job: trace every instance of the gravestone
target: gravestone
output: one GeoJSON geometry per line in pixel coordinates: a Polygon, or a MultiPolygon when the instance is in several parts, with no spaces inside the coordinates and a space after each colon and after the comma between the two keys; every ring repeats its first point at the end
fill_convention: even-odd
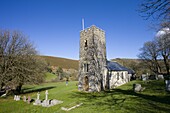
{"type": "Polygon", "coordinates": [[[158,75],[158,80],[163,80],[164,78],[164,76],[162,75],[158,75]]]}
{"type": "Polygon", "coordinates": [[[41,105],[41,100],[39,99],[40,95],[39,91],[37,94],[37,98],[33,104],[34,105],[41,105]]]}
{"type": "Polygon", "coordinates": [[[17,95],[16,97],[16,101],[19,101],[20,100],[20,96],[17,95]]]}
{"type": "Polygon", "coordinates": [[[16,100],[17,96],[18,95],[14,95],[14,100],[16,100]]]}
{"type": "Polygon", "coordinates": [[[45,100],[48,100],[48,90],[46,90],[45,94],[46,96],[45,95],[45,100]]]}
{"type": "Polygon", "coordinates": [[[146,74],[142,74],[141,79],[143,80],[141,81],[146,81],[147,79],[147,75],[146,74]]]}
{"type": "Polygon", "coordinates": [[[165,80],[166,86],[166,90],[169,91],[170,91],[170,80],[165,80]]]}
{"type": "Polygon", "coordinates": [[[23,101],[26,102],[26,96],[23,96],[23,101]]]}
{"type": "Polygon", "coordinates": [[[50,103],[50,101],[48,100],[44,100],[41,105],[44,107],[49,107],[50,103]]]}
{"type": "Polygon", "coordinates": [[[59,104],[63,103],[63,101],[59,101],[59,100],[54,99],[52,100],[51,101],[50,105],[53,106],[57,104],[59,104]]]}
{"type": "Polygon", "coordinates": [[[49,107],[50,102],[49,104],[50,101],[48,99],[48,90],[46,90],[45,95],[45,99],[42,103],[42,106],[45,107],[49,107]]]}
{"type": "Polygon", "coordinates": [[[135,92],[139,92],[140,91],[142,87],[141,88],[141,84],[133,84],[133,91],[135,92]]]}
{"type": "Polygon", "coordinates": [[[27,101],[29,105],[31,101],[31,97],[29,96],[28,96],[28,100],[27,101]]]}

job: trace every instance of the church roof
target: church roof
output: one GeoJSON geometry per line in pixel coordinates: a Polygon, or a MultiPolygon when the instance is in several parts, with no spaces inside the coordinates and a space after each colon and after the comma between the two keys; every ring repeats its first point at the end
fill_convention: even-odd
{"type": "Polygon", "coordinates": [[[112,71],[128,71],[129,74],[134,74],[135,73],[134,70],[127,68],[123,66],[116,62],[107,61],[107,69],[111,70],[112,71]]]}

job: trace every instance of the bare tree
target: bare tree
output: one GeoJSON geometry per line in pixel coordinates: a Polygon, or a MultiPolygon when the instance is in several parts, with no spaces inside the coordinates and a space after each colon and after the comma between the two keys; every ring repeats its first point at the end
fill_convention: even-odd
{"type": "Polygon", "coordinates": [[[145,19],[150,19],[148,18],[152,17],[156,19],[162,19],[170,21],[167,19],[170,19],[170,0],[143,0],[143,1],[140,6],[140,10],[139,10],[142,15],[145,19]]]}
{"type": "Polygon", "coordinates": [[[156,41],[159,48],[160,55],[162,56],[166,69],[167,74],[169,75],[170,74],[169,69],[170,71],[170,29],[168,27],[164,27],[166,28],[163,28],[159,31],[157,35],[159,36],[156,37],[156,41]]]}
{"type": "Polygon", "coordinates": [[[141,53],[137,56],[144,61],[150,69],[151,70],[156,74],[160,73],[161,72],[161,68],[158,61],[159,54],[157,46],[155,42],[153,41],[149,41],[145,43],[144,43],[143,47],[140,49],[141,53]]]}
{"type": "Polygon", "coordinates": [[[19,93],[21,90],[22,85],[26,83],[39,83],[43,81],[43,77],[42,75],[44,71],[45,67],[43,66],[46,66],[44,61],[37,57],[37,52],[31,42],[27,40],[27,37],[22,34],[22,33],[14,31],[15,32],[11,32],[6,30],[0,30],[0,79],[0,87],[1,85],[0,91],[3,87],[7,86],[14,90],[18,90],[19,93]]]}
{"type": "Polygon", "coordinates": [[[169,70],[170,72],[170,30],[168,26],[166,25],[168,27],[162,26],[161,30],[159,30],[155,37],[154,41],[150,41],[145,43],[143,47],[143,48],[140,49],[141,51],[140,55],[139,53],[139,58],[141,58],[153,72],[158,73],[163,73],[168,75],[170,74],[169,70]],[[162,65],[163,64],[165,65],[162,65]]]}

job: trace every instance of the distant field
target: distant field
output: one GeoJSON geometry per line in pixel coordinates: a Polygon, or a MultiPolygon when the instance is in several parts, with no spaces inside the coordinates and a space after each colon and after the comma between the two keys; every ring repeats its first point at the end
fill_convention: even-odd
{"type": "Polygon", "coordinates": [[[49,73],[47,72],[45,75],[45,82],[50,82],[58,78],[57,77],[55,74],[49,73]]]}
{"type": "Polygon", "coordinates": [[[40,56],[43,58],[52,66],[63,67],[61,68],[69,69],[73,69],[78,70],[78,60],[75,60],[63,58],[48,56],[40,56]]]}
{"type": "Polygon", "coordinates": [[[67,85],[66,87],[65,82],[51,83],[46,83],[39,85],[25,85],[22,90],[24,94],[20,96],[26,95],[24,96],[31,96],[31,98],[35,99],[38,91],[40,92],[40,99],[44,99],[45,97],[45,92],[48,88],[49,94],[49,99],[56,99],[64,101],[64,103],[48,108],[46,108],[39,106],[33,106],[33,104],[28,104],[22,101],[15,101],[13,100],[13,96],[6,98],[0,98],[0,113],[65,113],[65,111],[61,110],[61,107],[65,107],[69,108],[80,103],[83,103],[83,105],[68,112],[69,113],[169,113],[170,109],[170,93],[165,92],[164,87],[164,82],[162,81],[149,81],[151,82],[134,81],[130,82],[113,90],[99,93],[92,93],[78,92],[76,84],[79,82],[75,81],[70,82],[68,86],[67,85]],[[141,83],[141,85],[147,88],[142,92],[136,93],[132,91],[132,85],[135,83],[141,83]]]}

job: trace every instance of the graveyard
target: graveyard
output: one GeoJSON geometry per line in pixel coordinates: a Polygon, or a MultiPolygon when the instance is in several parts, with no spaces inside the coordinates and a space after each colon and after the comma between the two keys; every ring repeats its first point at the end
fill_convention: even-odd
{"type": "Polygon", "coordinates": [[[98,113],[99,111],[103,113],[111,113],[113,112],[117,113],[130,112],[152,112],[156,113],[158,112],[165,113],[169,111],[170,109],[170,93],[166,92],[165,89],[165,84],[163,80],[149,80],[145,81],[137,80],[136,81],[132,81],[128,83],[109,91],[104,91],[99,93],[97,92],[90,93],[78,91],[77,86],[78,81],[69,81],[68,86],[66,86],[65,82],[50,83],[46,83],[38,85],[27,85],[23,86],[22,90],[22,94],[18,95],[20,96],[20,100],[16,101],[14,100],[14,96],[15,95],[6,97],[0,98],[0,113],[56,113],[62,113],[67,111],[63,110],[64,109],[72,109],[66,112],[75,113],[98,113]],[[44,107],[40,105],[33,105],[37,99],[37,95],[42,102],[48,98],[48,100],[58,100],[63,102],[50,107],[44,107]],[[140,84],[146,89],[141,92],[134,92],[132,88],[133,88],[133,84],[137,84],[136,83],[140,84]],[[24,101],[25,96],[26,97],[28,101],[28,97],[31,99],[30,103],[24,101]],[[46,92],[48,89],[48,97],[46,97],[46,92]]]}
{"type": "Polygon", "coordinates": [[[142,0],[138,1],[122,0],[0,0],[1,7],[0,8],[1,19],[0,26],[0,113],[170,113],[170,0],[142,0]]]}

